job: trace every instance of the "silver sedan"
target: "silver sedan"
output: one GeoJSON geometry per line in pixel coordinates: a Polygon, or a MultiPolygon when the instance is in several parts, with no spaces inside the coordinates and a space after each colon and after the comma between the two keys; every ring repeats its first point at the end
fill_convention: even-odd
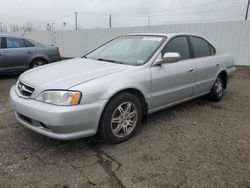
{"type": "Polygon", "coordinates": [[[223,97],[223,93],[228,85],[228,80],[232,77],[235,70],[233,58],[229,55],[217,52],[213,45],[202,37],[189,34],[171,34],[137,34],[121,36],[103,45],[81,58],[63,61],[59,64],[52,64],[27,71],[20,76],[16,85],[11,88],[10,95],[10,100],[18,121],[28,128],[43,135],[57,139],[66,140],[92,136],[98,132],[108,143],[120,143],[132,137],[135,133],[140,123],[147,120],[147,115],[169,107],[207,94],[212,101],[220,101],[223,97]]]}

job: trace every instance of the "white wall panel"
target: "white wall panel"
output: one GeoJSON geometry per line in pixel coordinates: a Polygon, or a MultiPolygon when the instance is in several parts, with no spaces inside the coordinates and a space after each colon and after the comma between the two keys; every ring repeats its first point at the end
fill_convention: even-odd
{"type": "MultiPolygon", "coordinates": [[[[33,39],[41,42],[48,45],[51,45],[54,39],[56,45],[60,47],[61,55],[65,57],[79,57],[90,51],[96,47],[112,39],[113,38],[123,34],[133,33],[150,32],[160,33],[177,32],[185,32],[198,34],[205,37],[214,44],[216,48],[223,52],[229,53],[233,55],[237,64],[242,65],[250,65],[250,21],[233,21],[231,22],[205,23],[185,24],[161,25],[163,26],[138,27],[103,29],[93,29],[73,31],[56,31],[54,35],[49,32],[36,31],[34,32],[26,33],[25,37],[33,39]]],[[[24,33],[19,33],[20,36],[24,33]]]]}

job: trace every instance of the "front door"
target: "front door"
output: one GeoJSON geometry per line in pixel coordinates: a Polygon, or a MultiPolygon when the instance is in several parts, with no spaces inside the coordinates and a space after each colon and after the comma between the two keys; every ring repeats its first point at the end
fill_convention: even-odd
{"type": "Polygon", "coordinates": [[[164,106],[183,100],[192,96],[194,90],[195,72],[195,66],[192,60],[185,60],[175,63],[167,63],[160,66],[156,66],[151,68],[152,82],[152,109],[157,108],[164,106]]]}
{"type": "Polygon", "coordinates": [[[190,59],[190,51],[188,42],[186,36],[181,36],[173,39],[168,42],[166,46],[162,51],[162,55],[168,52],[176,52],[180,54],[182,60],[178,62],[172,63],[167,63],[160,65],[151,67],[152,85],[152,99],[148,109],[152,110],[166,106],[183,100],[192,97],[194,89],[195,78],[196,74],[196,68],[194,63],[192,59],[190,59]]]}

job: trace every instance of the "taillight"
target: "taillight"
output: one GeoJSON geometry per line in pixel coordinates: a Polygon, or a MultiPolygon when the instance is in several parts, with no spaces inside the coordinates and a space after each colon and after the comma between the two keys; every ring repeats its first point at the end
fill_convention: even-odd
{"type": "Polygon", "coordinates": [[[57,54],[60,56],[60,51],[59,47],[56,47],[57,54]]]}

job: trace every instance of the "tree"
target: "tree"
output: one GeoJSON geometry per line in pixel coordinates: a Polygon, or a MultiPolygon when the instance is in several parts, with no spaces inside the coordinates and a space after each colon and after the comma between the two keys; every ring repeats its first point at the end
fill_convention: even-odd
{"type": "Polygon", "coordinates": [[[19,32],[20,29],[18,25],[16,24],[10,24],[9,27],[10,28],[10,32],[19,32]]]}
{"type": "Polygon", "coordinates": [[[48,23],[47,22],[46,29],[46,30],[51,32],[52,30],[52,26],[48,23]]]}
{"type": "Polygon", "coordinates": [[[7,33],[8,31],[8,29],[6,25],[4,25],[6,24],[2,25],[2,32],[7,33]]]}
{"type": "Polygon", "coordinates": [[[24,26],[24,30],[22,31],[26,32],[30,32],[34,30],[33,23],[31,22],[26,22],[24,26]]]}
{"type": "MultiPolygon", "coordinates": [[[[11,24],[9,26],[10,32],[30,32],[34,30],[33,23],[31,22],[27,22],[23,25],[11,24]]],[[[7,30],[7,27],[3,28],[6,30],[7,30]]]]}

